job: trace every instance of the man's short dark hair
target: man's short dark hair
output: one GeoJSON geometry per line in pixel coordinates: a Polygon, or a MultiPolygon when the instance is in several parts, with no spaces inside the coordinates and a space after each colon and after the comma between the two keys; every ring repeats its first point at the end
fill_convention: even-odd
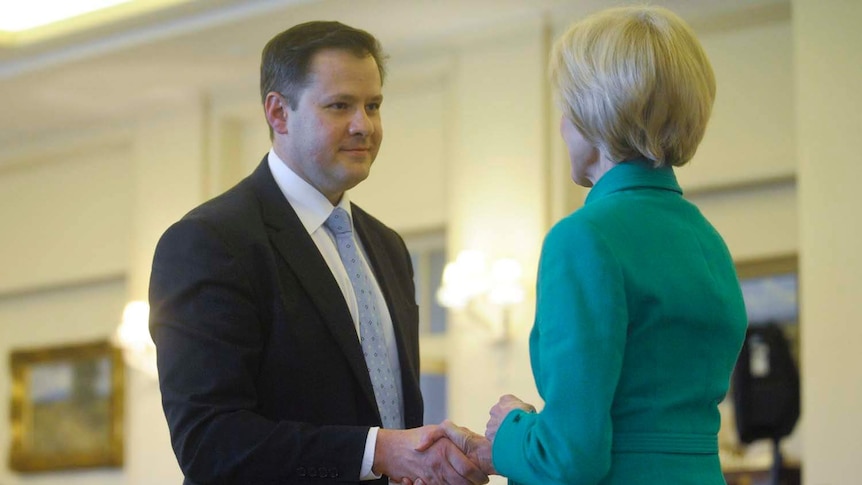
{"type": "Polygon", "coordinates": [[[296,108],[301,91],[307,84],[311,60],[317,52],[327,49],[345,50],[359,57],[372,56],[377,64],[382,83],[385,74],[384,57],[379,41],[371,34],[363,30],[354,28],[335,21],[312,21],[297,25],[273,37],[262,50],[260,84],[262,102],[265,102],[267,93],[275,91],[284,94],[292,110],[296,108]]]}

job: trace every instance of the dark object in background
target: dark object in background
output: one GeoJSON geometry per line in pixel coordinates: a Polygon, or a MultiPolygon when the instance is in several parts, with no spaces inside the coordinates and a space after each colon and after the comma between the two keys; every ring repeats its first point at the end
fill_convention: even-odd
{"type": "Polygon", "coordinates": [[[783,462],[780,449],[780,439],[790,434],[795,426],[800,414],[800,386],[798,369],[790,351],[789,345],[780,327],[773,322],[763,325],[750,326],[732,377],[733,397],[738,435],[742,443],[750,443],[759,439],[772,439],[774,446],[773,452],[772,483],[779,484],[783,462]]]}

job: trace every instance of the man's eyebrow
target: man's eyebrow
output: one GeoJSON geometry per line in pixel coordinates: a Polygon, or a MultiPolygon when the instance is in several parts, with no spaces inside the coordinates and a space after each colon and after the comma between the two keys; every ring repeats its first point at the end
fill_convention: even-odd
{"type": "MultiPolygon", "coordinates": [[[[356,101],[361,98],[353,95],[342,93],[327,96],[323,99],[327,102],[334,102],[339,101],[348,102],[352,102],[356,101]]],[[[373,102],[378,102],[378,103],[383,101],[383,94],[372,96],[369,100],[373,102]]]]}

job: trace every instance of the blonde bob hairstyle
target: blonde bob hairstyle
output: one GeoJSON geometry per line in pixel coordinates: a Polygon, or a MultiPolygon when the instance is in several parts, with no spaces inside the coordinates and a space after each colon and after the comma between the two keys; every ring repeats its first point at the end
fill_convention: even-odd
{"type": "Polygon", "coordinates": [[[601,11],[575,23],[556,43],[551,53],[549,72],[558,103],[563,113],[604,156],[616,163],[643,157],[654,161],[655,166],[682,166],[693,157],[702,138],[711,112],[716,89],[713,71],[705,53],[690,27],[672,11],[658,7],[623,7],[601,11]]]}

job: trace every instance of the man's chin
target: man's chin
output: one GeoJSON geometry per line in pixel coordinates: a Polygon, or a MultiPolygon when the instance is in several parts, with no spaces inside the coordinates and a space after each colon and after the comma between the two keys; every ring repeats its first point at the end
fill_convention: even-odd
{"type": "Polygon", "coordinates": [[[355,164],[350,166],[345,170],[343,180],[344,180],[345,190],[349,190],[358,185],[369,177],[371,165],[370,164],[355,164]]]}
{"type": "Polygon", "coordinates": [[[358,176],[367,177],[369,173],[374,160],[371,154],[366,154],[361,156],[355,155],[349,155],[341,158],[341,164],[344,169],[350,173],[358,176]]]}

